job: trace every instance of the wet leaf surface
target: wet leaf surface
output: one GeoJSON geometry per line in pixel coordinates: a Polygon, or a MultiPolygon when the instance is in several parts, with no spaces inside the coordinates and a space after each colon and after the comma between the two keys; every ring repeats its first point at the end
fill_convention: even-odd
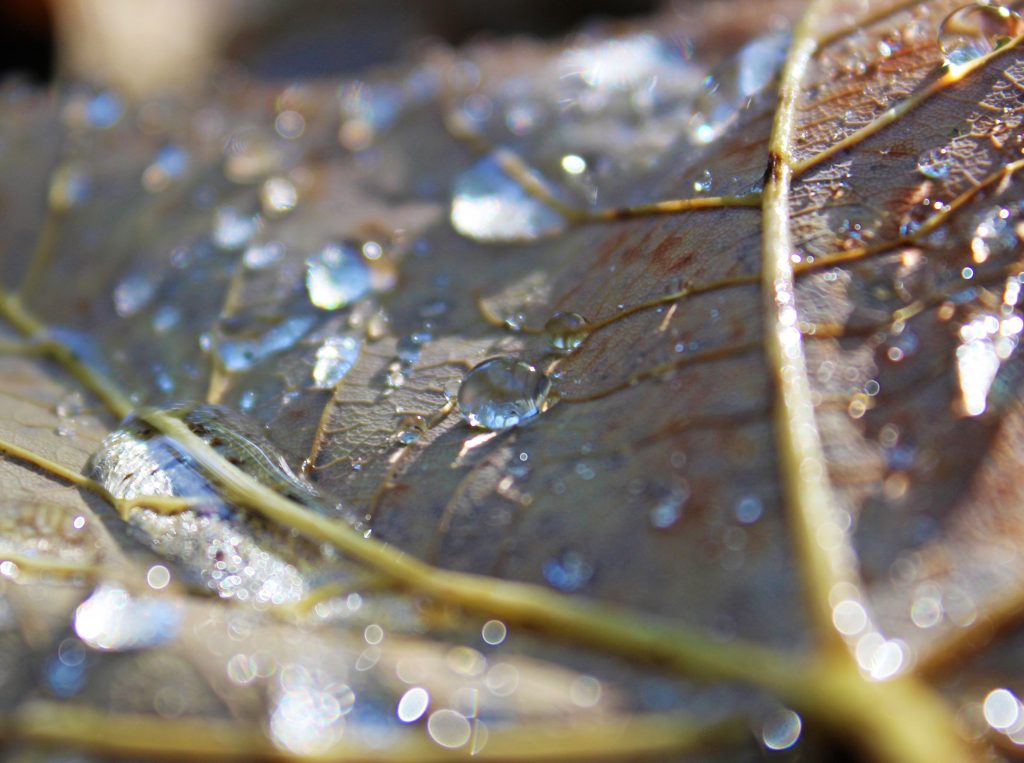
{"type": "MultiPolygon", "coordinates": [[[[1021,606],[1019,303],[1024,206],[1019,185],[1021,63],[1016,15],[1007,10],[953,56],[946,19],[959,3],[831,3],[780,11],[770,32],[733,39],[721,32],[721,7],[578,35],[560,46],[521,41],[429,52],[402,67],[347,82],[276,87],[225,77],[200,102],[133,102],[70,84],[49,95],[8,85],[0,128],[0,230],[4,232],[0,427],[2,664],[10,737],[87,746],[46,729],[64,711],[232,723],[286,752],[443,755],[447,749],[532,755],[521,743],[545,723],[562,729],[547,749],[579,758],[683,755],[694,747],[686,722],[714,737],[715,759],[754,760],[797,745],[809,759],[836,755],[836,740],[879,760],[928,760],[930,738],[948,761],[1015,750],[1021,714],[1012,638],[1021,606]],[[177,438],[159,412],[181,402],[225,406],[225,419],[174,413],[198,442],[177,438]],[[287,526],[239,471],[321,524],[287,526]],[[484,578],[424,572],[422,586],[394,569],[393,557],[484,578]],[[631,723],[603,750],[585,730],[631,723]],[[331,522],[381,556],[348,553],[331,522]],[[738,715],[753,733],[727,734],[713,724],[738,715]],[[550,332],[557,313],[575,314],[573,333],[550,332]],[[753,668],[723,667],[728,648],[753,668]]],[[[236,758],[255,753],[225,731],[204,726],[197,734],[236,758]]],[[[91,743],[97,755],[152,753],[129,733],[125,749],[91,743]]]]}

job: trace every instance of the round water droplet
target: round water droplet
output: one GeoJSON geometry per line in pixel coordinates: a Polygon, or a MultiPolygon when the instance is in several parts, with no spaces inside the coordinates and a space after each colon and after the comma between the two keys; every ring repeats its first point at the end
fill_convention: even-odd
{"type": "Polygon", "coordinates": [[[359,248],[350,241],[330,243],[318,253],[307,260],[306,284],[310,302],[317,307],[326,310],[334,310],[344,307],[368,293],[371,288],[371,274],[359,248]]]}
{"type": "Polygon", "coordinates": [[[955,162],[946,147],[926,150],[918,159],[917,169],[923,176],[933,179],[942,179],[948,177],[955,162]]]}
{"type": "Polygon", "coordinates": [[[561,232],[566,226],[566,220],[561,214],[527,192],[521,184],[507,174],[496,156],[488,156],[462,173],[455,182],[450,215],[451,222],[456,231],[462,235],[480,241],[498,242],[503,241],[527,241],[561,232]]]}
{"type": "Polygon", "coordinates": [[[578,590],[588,583],[594,575],[594,569],[579,551],[567,550],[557,558],[547,561],[544,565],[542,571],[545,580],[553,587],[566,592],[570,592],[578,590]]]}
{"type": "Polygon", "coordinates": [[[295,209],[298,201],[298,193],[294,184],[285,177],[272,177],[264,182],[261,187],[260,198],[261,206],[265,214],[271,217],[281,217],[295,209]]]}
{"type": "Polygon", "coordinates": [[[255,234],[259,226],[259,218],[255,216],[248,216],[230,207],[221,207],[216,211],[213,232],[213,241],[218,248],[228,251],[240,250],[245,247],[255,234]]]}
{"type": "Polygon", "coordinates": [[[508,357],[500,357],[487,360],[474,367],[463,380],[458,393],[458,407],[463,417],[471,426],[493,430],[507,429],[528,421],[546,409],[550,390],[550,381],[544,373],[528,363],[508,357]]]}
{"type": "Polygon", "coordinates": [[[978,2],[963,6],[946,17],[939,26],[938,40],[940,49],[947,64],[951,66],[960,66],[987,54],[1001,47],[1024,31],[1020,14],[1009,8],[993,3],[978,2]]]}
{"type": "Polygon", "coordinates": [[[425,435],[428,430],[428,422],[423,416],[415,414],[410,414],[403,417],[396,426],[395,441],[401,445],[409,445],[415,443],[425,435]]]}
{"type": "Polygon", "coordinates": [[[560,352],[570,352],[580,346],[587,334],[587,321],[580,315],[573,312],[558,312],[547,321],[544,328],[550,348],[560,352]]]}
{"type": "Polygon", "coordinates": [[[675,526],[681,518],[687,500],[690,494],[689,488],[685,485],[675,485],[667,490],[663,488],[655,503],[649,511],[649,519],[652,527],[658,530],[666,530],[675,526]]]}
{"type": "Polygon", "coordinates": [[[802,722],[800,716],[788,709],[781,709],[766,718],[762,727],[762,738],[766,748],[773,750],[786,750],[793,746],[799,739],[802,728],[802,722]]]}
{"type": "Polygon", "coordinates": [[[706,193],[711,190],[713,179],[712,173],[708,170],[704,170],[694,182],[693,187],[695,193],[706,193]]]}
{"type": "Polygon", "coordinates": [[[426,711],[429,705],[430,700],[430,696],[427,690],[421,687],[413,687],[406,692],[399,701],[396,711],[397,718],[404,723],[412,723],[418,720],[426,711]]]}

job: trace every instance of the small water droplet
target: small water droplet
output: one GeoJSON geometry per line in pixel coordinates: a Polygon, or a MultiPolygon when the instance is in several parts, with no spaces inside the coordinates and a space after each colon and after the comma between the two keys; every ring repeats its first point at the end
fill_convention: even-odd
{"type": "Polygon", "coordinates": [[[112,127],[120,120],[124,112],[124,106],[120,98],[112,92],[106,91],[98,94],[89,100],[85,108],[85,116],[88,124],[94,128],[105,129],[112,127]]]}
{"type": "Polygon", "coordinates": [[[681,518],[686,502],[690,495],[689,487],[683,485],[674,485],[670,488],[658,490],[661,494],[649,511],[649,520],[652,527],[658,530],[666,530],[675,526],[681,518]]]}
{"type": "Polygon", "coordinates": [[[187,152],[179,146],[173,144],[164,146],[158,150],[153,162],[144,169],[142,176],[142,184],[147,191],[158,192],[167,188],[176,180],[181,178],[187,171],[189,163],[189,157],[187,152]]]}
{"type": "Polygon", "coordinates": [[[245,247],[259,229],[259,217],[246,215],[231,207],[221,207],[216,210],[213,231],[213,240],[215,245],[222,250],[229,251],[240,250],[245,247]]]}
{"type": "Polygon", "coordinates": [[[306,263],[306,284],[310,302],[315,306],[324,310],[335,310],[346,306],[366,295],[371,290],[371,275],[370,270],[362,255],[360,247],[349,241],[329,243],[319,252],[308,259],[306,263]]]}
{"type": "Polygon", "coordinates": [[[428,422],[422,415],[414,414],[409,414],[401,418],[396,426],[395,437],[395,441],[401,445],[410,445],[421,439],[428,432],[428,422]]]}
{"type": "Polygon", "coordinates": [[[155,284],[151,278],[142,274],[133,274],[124,278],[115,288],[113,294],[114,307],[119,317],[124,318],[133,316],[149,303],[155,293],[155,284]]]}
{"type": "Polygon", "coordinates": [[[252,183],[280,169],[283,158],[280,146],[276,143],[274,134],[259,128],[251,127],[238,131],[226,142],[224,172],[227,178],[236,183],[252,183]]]}
{"type": "Polygon", "coordinates": [[[459,387],[458,396],[458,407],[463,417],[471,426],[492,430],[506,429],[526,422],[545,410],[549,402],[550,382],[547,376],[531,364],[508,357],[498,357],[484,361],[469,371],[459,387]]]}
{"type": "Polygon", "coordinates": [[[400,721],[404,723],[412,723],[420,719],[429,707],[430,700],[430,696],[427,690],[421,687],[413,687],[406,692],[401,698],[396,709],[396,714],[400,721]]]}
{"type": "Polygon", "coordinates": [[[710,170],[704,170],[694,182],[693,185],[694,192],[700,194],[709,192],[711,190],[713,181],[713,176],[710,170]]]}
{"type": "Polygon", "coordinates": [[[579,551],[567,550],[557,558],[547,561],[544,565],[542,571],[545,580],[553,587],[566,592],[570,592],[578,590],[587,584],[593,576],[594,570],[579,551]]]}
{"type": "Polygon", "coordinates": [[[260,191],[260,201],[263,212],[269,217],[281,217],[294,210],[298,202],[298,193],[294,184],[285,177],[273,177],[266,180],[262,185],[260,191]]]}
{"type": "Polygon", "coordinates": [[[284,245],[278,241],[271,241],[266,243],[250,245],[243,254],[243,264],[251,270],[265,270],[275,265],[281,261],[285,253],[284,245]]]}
{"type": "Polygon", "coordinates": [[[1019,13],[1007,7],[994,3],[979,2],[966,5],[954,11],[940,23],[938,35],[939,46],[947,65],[962,66],[1003,46],[1022,32],[1022,20],[1019,13]]]}
{"type": "Polygon", "coordinates": [[[465,171],[455,181],[450,215],[451,223],[459,234],[479,241],[490,242],[527,241],[559,233],[566,228],[566,220],[561,214],[530,194],[517,182],[505,172],[496,156],[492,155],[481,160],[465,171]]]}
{"type": "Polygon", "coordinates": [[[359,358],[361,347],[361,341],[353,336],[329,337],[317,350],[312,374],[313,386],[317,389],[329,390],[337,386],[351,370],[359,358]]]}
{"type": "Polygon", "coordinates": [[[560,163],[563,171],[572,176],[577,176],[586,172],[588,167],[586,160],[578,154],[568,154],[563,156],[560,163]]]}
{"type": "Polygon", "coordinates": [[[88,197],[91,189],[91,185],[88,173],[82,165],[75,163],[70,163],[59,166],[52,174],[48,194],[48,200],[51,208],[58,212],[65,212],[82,204],[88,197]]]}
{"type": "Polygon", "coordinates": [[[942,179],[948,177],[955,163],[947,148],[941,147],[927,150],[919,156],[917,166],[918,172],[931,179],[942,179]]]}
{"type": "Polygon", "coordinates": [[[545,323],[544,329],[549,346],[555,351],[568,353],[579,347],[587,335],[587,322],[579,313],[569,312],[558,312],[545,323]]]}

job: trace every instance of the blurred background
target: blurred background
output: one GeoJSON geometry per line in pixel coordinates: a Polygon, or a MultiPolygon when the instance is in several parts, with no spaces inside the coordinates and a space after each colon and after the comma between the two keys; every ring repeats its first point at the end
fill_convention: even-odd
{"type": "Polygon", "coordinates": [[[558,37],[590,20],[605,20],[646,14],[664,4],[653,0],[429,0],[0,0],[0,75],[18,74],[39,82],[49,82],[59,73],[138,93],[197,85],[213,67],[228,63],[263,78],[288,79],[337,75],[397,59],[416,42],[428,38],[457,45],[473,39],[522,33],[542,37],[558,37]]]}

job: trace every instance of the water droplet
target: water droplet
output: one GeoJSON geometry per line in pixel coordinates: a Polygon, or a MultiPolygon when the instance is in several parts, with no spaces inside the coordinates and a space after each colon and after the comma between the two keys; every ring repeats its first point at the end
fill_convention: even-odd
{"type": "Polygon", "coordinates": [[[59,166],[52,174],[48,193],[48,200],[51,208],[58,212],[65,212],[82,204],[88,197],[91,189],[91,185],[88,173],[82,165],[75,163],[70,163],[59,166]]]}
{"type": "Polygon", "coordinates": [[[946,147],[928,149],[918,157],[917,170],[926,177],[933,179],[942,179],[948,177],[955,162],[946,147]]]}
{"type": "Polygon", "coordinates": [[[281,217],[294,210],[298,202],[298,193],[294,184],[285,177],[271,177],[262,184],[260,192],[260,203],[264,213],[269,217],[281,217]]]}
{"type": "Polygon", "coordinates": [[[705,78],[703,91],[694,104],[694,115],[688,127],[691,140],[700,145],[711,143],[725,132],[752,98],[761,92],[773,82],[784,61],[790,40],[790,33],[780,31],[770,33],[757,38],[747,44],[733,57],[725,62],[705,78]]]}
{"type": "Polygon", "coordinates": [[[990,259],[1006,256],[1016,252],[1020,241],[1018,231],[1021,215],[1021,207],[1016,205],[1011,207],[996,206],[979,214],[974,220],[975,226],[971,242],[971,250],[974,261],[980,264],[990,259]]]}
{"type": "Polygon", "coordinates": [[[317,321],[311,316],[293,316],[276,324],[257,337],[251,338],[223,338],[215,345],[225,370],[234,373],[247,371],[267,358],[290,348],[310,330],[317,321]]]}
{"type": "Polygon", "coordinates": [[[550,347],[559,352],[571,352],[580,346],[587,334],[587,321],[580,315],[573,312],[558,312],[545,323],[544,329],[550,347]]]}
{"type": "Polygon", "coordinates": [[[173,640],[177,635],[182,615],[181,605],[173,599],[131,595],[128,591],[113,585],[103,584],[98,587],[87,600],[77,607],[74,623],[75,632],[81,640],[94,649],[109,651],[122,651],[155,647],[173,640]]]}
{"type": "Polygon", "coordinates": [[[1012,691],[1004,688],[997,688],[987,694],[983,703],[983,711],[986,722],[994,729],[1001,731],[1007,731],[1018,725],[1022,716],[1022,709],[1020,701],[1012,691]]]}
{"type": "Polygon", "coordinates": [[[737,503],[735,507],[735,514],[737,521],[743,524],[751,524],[757,521],[762,516],[763,510],[763,504],[760,498],[753,495],[749,495],[741,498],[737,503]]]}
{"type": "Polygon", "coordinates": [[[358,360],[361,348],[361,341],[353,336],[329,337],[317,350],[312,374],[313,386],[318,389],[330,390],[337,386],[353,367],[358,360]]]}
{"type": "Polygon", "coordinates": [[[543,566],[542,573],[546,581],[553,587],[566,592],[572,592],[578,590],[587,584],[593,576],[594,570],[581,553],[571,550],[567,550],[557,558],[547,561],[543,566]]]}
{"type": "Polygon", "coordinates": [[[115,125],[120,119],[124,112],[124,106],[120,98],[112,92],[106,91],[98,94],[88,101],[85,108],[85,117],[88,124],[93,127],[101,129],[106,129],[115,125]]]}
{"type": "Polygon", "coordinates": [[[498,430],[516,426],[531,419],[546,409],[549,402],[550,382],[547,376],[531,364],[508,357],[498,357],[484,361],[467,373],[458,390],[458,407],[465,420],[472,426],[485,429],[498,430]]]}
{"type": "Polygon", "coordinates": [[[713,176],[710,170],[704,170],[694,182],[693,185],[694,192],[700,194],[709,192],[711,190],[713,181],[713,176]]]}
{"type": "Polygon", "coordinates": [[[1010,8],[994,3],[979,2],[963,6],[946,17],[939,26],[938,39],[940,49],[947,64],[951,66],[961,66],[989,53],[1004,45],[1022,33],[1021,15],[1010,8]]]}
{"type": "Polygon", "coordinates": [[[167,145],[159,149],[153,162],[144,169],[142,176],[142,184],[147,191],[158,192],[167,188],[176,180],[181,178],[187,172],[189,161],[188,153],[181,147],[174,145],[167,145]]]}
{"type": "Polygon", "coordinates": [[[505,623],[499,620],[489,620],[482,625],[481,636],[485,643],[492,646],[499,645],[505,641],[508,632],[505,623]]]}
{"type": "Polygon", "coordinates": [[[450,217],[452,225],[459,234],[476,240],[487,242],[528,241],[559,233],[565,229],[567,222],[561,214],[530,194],[503,170],[497,157],[493,155],[481,160],[461,174],[455,182],[450,217]]]}
{"type": "Polygon", "coordinates": [[[649,520],[653,528],[660,530],[668,529],[676,525],[682,516],[685,505],[690,495],[689,487],[683,485],[674,485],[669,489],[662,488],[658,491],[662,493],[651,508],[649,512],[649,520]]]}
{"type": "Polygon", "coordinates": [[[421,687],[413,687],[403,694],[396,708],[396,714],[399,720],[404,723],[412,723],[420,719],[429,707],[430,700],[430,696],[427,690],[421,687]]]}
{"type": "Polygon", "coordinates": [[[226,145],[224,171],[227,178],[236,183],[252,183],[280,169],[283,159],[281,148],[275,140],[275,135],[259,128],[246,128],[231,136],[226,145]]]}
{"type": "Polygon", "coordinates": [[[766,748],[777,751],[789,749],[799,740],[802,728],[802,722],[799,715],[789,709],[781,709],[767,716],[762,725],[761,736],[766,748]]]}
{"type": "Polygon", "coordinates": [[[231,207],[221,207],[216,210],[213,231],[213,240],[215,245],[222,250],[229,251],[240,250],[245,247],[259,229],[259,217],[246,215],[231,207]]]}
{"type": "Polygon", "coordinates": [[[454,710],[448,709],[442,709],[431,714],[427,724],[428,733],[437,744],[446,748],[453,749],[462,747],[468,743],[472,735],[472,726],[466,717],[454,710]]]}
{"type": "Polygon", "coordinates": [[[567,154],[561,158],[561,166],[564,172],[573,176],[577,176],[586,172],[588,166],[586,160],[577,154],[567,154]]]}
{"type": "Polygon", "coordinates": [[[362,255],[360,248],[350,241],[329,243],[318,253],[307,260],[306,284],[310,302],[316,307],[326,310],[335,310],[346,306],[367,294],[371,288],[371,275],[370,270],[362,255]]]}
{"type": "Polygon", "coordinates": [[[113,294],[114,307],[119,317],[124,318],[133,316],[149,303],[155,293],[156,287],[154,282],[148,276],[141,274],[134,274],[126,277],[115,287],[113,294]]]}
{"type": "Polygon", "coordinates": [[[396,426],[395,439],[398,444],[403,445],[409,445],[414,443],[421,439],[428,431],[428,422],[423,416],[415,414],[410,414],[402,417],[396,426]]]}

